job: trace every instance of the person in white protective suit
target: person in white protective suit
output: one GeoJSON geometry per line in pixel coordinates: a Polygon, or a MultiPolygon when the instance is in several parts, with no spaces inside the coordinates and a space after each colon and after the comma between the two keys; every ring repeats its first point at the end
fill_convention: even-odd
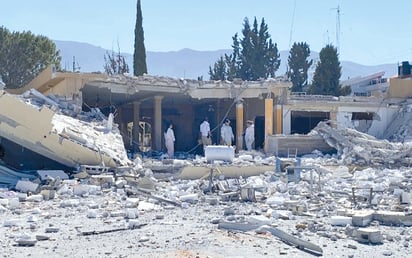
{"type": "Polygon", "coordinates": [[[232,141],[234,141],[234,136],[232,128],[230,125],[230,120],[228,119],[227,118],[222,126],[221,131],[221,137],[222,143],[223,145],[232,146],[232,141]]]}
{"type": "Polygon", "coordinates": [[[170,159],[174,157],[174,149],[175,137],[173,129],[173,125],[174,124],[170,123],[167,129],[164,134],[165,141],[165,145],[167,149],[167,153],[170,159]]]}
{"type": "Polygon", "coordinates": [[[245,139],[246,149],[249,151],[253,150],[252,149],[253,144],[255,139],[254,136],[255,132],[254,131],[254,126],[253,121],[249,120],[247,122],[247,127],[245,131],[245,139]]]}

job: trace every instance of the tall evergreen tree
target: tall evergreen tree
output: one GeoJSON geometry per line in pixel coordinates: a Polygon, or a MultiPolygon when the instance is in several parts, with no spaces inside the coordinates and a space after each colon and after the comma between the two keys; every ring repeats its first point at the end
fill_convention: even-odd
{"type": "Polygon", "coordinates": [[[134,74],[135,76],[139,76],[147,73],[146,56],[146,52],[144,42],[144,34],[142,22],[143,18],[142,17],[141,4],[141,0],[137,0],[137,8],[136,23],[135,28],[134,57],[134,74]]]}
{"type": "Polygon", "coordinates": [[[332,45],[328,44],[320,51],[319,56],[319,61],[317,64],[311,87],[310,87],[308,92],[311,94],[326,95],[330,95],[337,96],[346,95],[351,92],[349,88],[342,88],[339,83],[339,80],[341,76],[341,68],[340,63],[338,57],[337,49],[332,45]]]}
{"type": "Polygon", "coordinates": [[[54,64],[57,70],[60,70],[60,66],[61,56],[53,41],[44,36],[36,36],[29,31],[27,32],[11,32],[7,29],[3,27],[0,27],[0,76],[8,88],[18,88],[23,86],[28,83],[33,79],[49,65],[54,64]]]}
{"type": "Polygon", "coordinates": [[[302,92],[304,86],[308,85],[308,71],[314,60],[308,60],[310,54],[310,50],[309,46],[306,42],[302,42],[298,43],[295,42],[292,47],[288,59],[288,66],[289,68],[287,74],[288,78],[291,80],[292,84],[291,92],[302,92]]]}
{"type": "Polygon", "coordinates": [[[215,63],[213,69],[209,66],[209,72],[211,81],[212,80],[225,80],[227,79],[226,70],[227,70],[225,61],[222,55],[219,60],[215,63]]]}
{"type": "MultiPolygon", "coordinates": [[[[247,18],[245,18],[242,31],[243,39],[238,39],[237,33],[233,38],[233,53],[230,55],[225,55],[226,69],[226,73],[225,77],[229,80],[233,80],[235,78],[240,78],[243,80],[257,80],[263,78],[275,77],[275,73],[278,69],[280,65],[280,55],[276,43],[273,43],[268,32],[268,27],[263,18],[259,26],[256,17],[254,19],[253,26],[251,27],[247,18]]],[[[212,79],[214,77],[214,73],[210,73],[213,69],[208,69],[212,79]]],[[[216,63],[220,61],[219,59],[216,63]]]]}

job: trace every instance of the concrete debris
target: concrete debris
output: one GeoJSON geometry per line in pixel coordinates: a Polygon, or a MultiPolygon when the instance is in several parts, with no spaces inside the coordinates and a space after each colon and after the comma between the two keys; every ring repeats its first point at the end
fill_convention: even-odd
{"type": "Polygon", "coordinates": [[[356,234],[356,240],[362,243],[381,244],[383,243],[383,237],[380,230],[376,229],[368,228],[358,228],[356,234]]]}
{"type": "Polygon", "coordinates": [[[304,240],[300,239],[289,234],[281,230],[274,227],[267,226],[263,226],[259,228],[259,231],[264,232],[266,231],[279,238],[283,241],[290,244],[294,245],[301,249],[306,249],[310,251],[314,252],[318,254],[323,254],[323,252],[322,248],[317,245],[314,244],[304,240]]]}
{"type": "MultiPolygon", "coordinates": [[[[114,252],[112,247],[116,245],[116,255],[126,257],[135,255],[137,247],[142,256],[164,247],[172,249],[184,245],[197,250],[224,247],[224,254],[236,251],[241,244],[249,247],[241,255],[247,257],[264,257],[270,254],[283,254],[299,257],[308,254],[336,256],[336,249],[347,251],[349,256],[366,255],[372,251],[385,255],[401,257],[409,246],[412,222],[411,192],[412,188],[411,149],[409,143],[395,143],[374,138],[351,129],[334,128],[321,122],[312,132],[321,136],[329,145],[337,150],[337,154],[324,154],[316,152],[301,157],[285,158],[270,156],[257,152],[234,152],[219,148],[209,150],[208,157],[196,157],[189,160],[138,158],[133,162],[116,153],[116,148],[108,147],[103,151],[116,161],[114,165],[102,164],[80,164],[73,175],[61,170],[38,170],[36,174],[4,169],[1,178],[11,175],[15,187],[0,188],[0,234],[4,236],[0,244],[5,251],[4,257],[16,251],[16,256],[24,256],[12,245],[32,246],[33,257],[57,255],[56,249],[68,256],[76,256],[72,243],[92,242],[100,250],[98,256],[114,252]],[[138,237],[131,238],[127,231],[140,229],[138,237]],[[290,248],[275,238],[306,251],[290,248]],[[57,246],[50,249],[43,246],[57,246]],[[98,238],[88,237],[99,234],[98,238]]],[[[93,110],[93,115],[89,116],[57,98],[46,99],[36,93],[29,93],[35,96],[30,99],[32,105],[36,102],[53,107],[52,113],[56,120],[63,119],[67,127],[58,129],[60,135],[90,149],[100,149],[104,147],[91,144],[92,140],[84,132],[91,128],[76,120],[62,118],[61,106],[69,107],[71,115],[76,114],[90,120],[105,119],[98,110],[93,110]]],[[[117,129],[115,124],[107,120],[107,124],[94,124],[93,132],[99,137],[117,129]]],[[[89,253],[97,251],[85,246],[89,253]]]]}
{"type": "Polygon", "coordinates": [[[409,166],[412,161],[412,144],[404,144],[397,142],[390,142],[386,140],[379,140],[372,136],[349,128],[336,129],[331,127],[327,122],[321,122],[311,131],[320,135],[329,145],[337,150],[343,164],[348,165],[379,166],[394,167],[409,166]]]}

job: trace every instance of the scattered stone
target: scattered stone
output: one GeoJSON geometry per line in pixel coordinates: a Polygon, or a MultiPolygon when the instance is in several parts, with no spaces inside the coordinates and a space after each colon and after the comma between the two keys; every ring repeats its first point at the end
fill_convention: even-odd
{"type": "Polygon", "coordinates": [[[165,215],[164,217],[164,214],[156,214],[155,217],[155,219],[161,220],[159,219],[164,219],[165,215]]]}
{"type": "Polygon", "coordinates": [[[357,249],[357,246],[356,245],[348,244],[348,246],[347,247],[351,249],[357,249]]]}
{"type": "Polygon", "coordinates": [[[15,240],[19,246],[26,246],[28,247],[33,246],[35,245],[37,241],[36,239],[23,238],[19,238],[15,240]]]}
{"type": "Polygon", "coordinates": [[[224,211],[224,216],[235,215],[235,213],[234,209],[230,208],[225,208],[224,211]]]}
{"type": "Polygon", "coordinates": [[[139,238],[138,241],[139,242],[146,242],[150,240],[149,237],[145,236],[143,236],[139,238]]]}
{"type": "Polygon", "coordinates": [[[45,229],[45,233],[57,233],[59,230],[59,228],[55,227],[48,227],[45,229]]]}
{"type": "Polygon", "coordinates": [[[43,235],[37,235],[35,236],[37,241],[43,241],[48,240],[51,238],[49,236],[43,235]]]}

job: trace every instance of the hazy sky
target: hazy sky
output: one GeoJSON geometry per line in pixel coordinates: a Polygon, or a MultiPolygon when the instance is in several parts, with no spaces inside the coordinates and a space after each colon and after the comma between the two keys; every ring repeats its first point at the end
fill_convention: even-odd
{"type": "MultiPolygon", "coordinates": [[[[289,50],[293,42],[307,41],[312,51],[320,51],[328,42],[339,47],[341,60],[352,61],[367,65],[412,61],[412,3],[408,0],[389,1],[383,0],[245,0],[141,0],[146,51],[175,51],[185,48],[204,50],[231,49],[232,37],[235,33],[241,33],[245,16],[252,23],[255,16],[259,22],[264,18],[272,39],[278,46],[278,50],[289,50]],[[337,10],[338,5],[341,13],[338,17],[337,10]],[[337,38],[337,28],[341,29],[337,38]]],[[[30,31],[36,35],[40,34],[55,40],[63,40],[83,42],[109,49],[117,50],[118,43],[122,52],[133,53],[134,33],[137,0],[2,0],[0,6],[0,25],[12,31],[30,31]]]]}

